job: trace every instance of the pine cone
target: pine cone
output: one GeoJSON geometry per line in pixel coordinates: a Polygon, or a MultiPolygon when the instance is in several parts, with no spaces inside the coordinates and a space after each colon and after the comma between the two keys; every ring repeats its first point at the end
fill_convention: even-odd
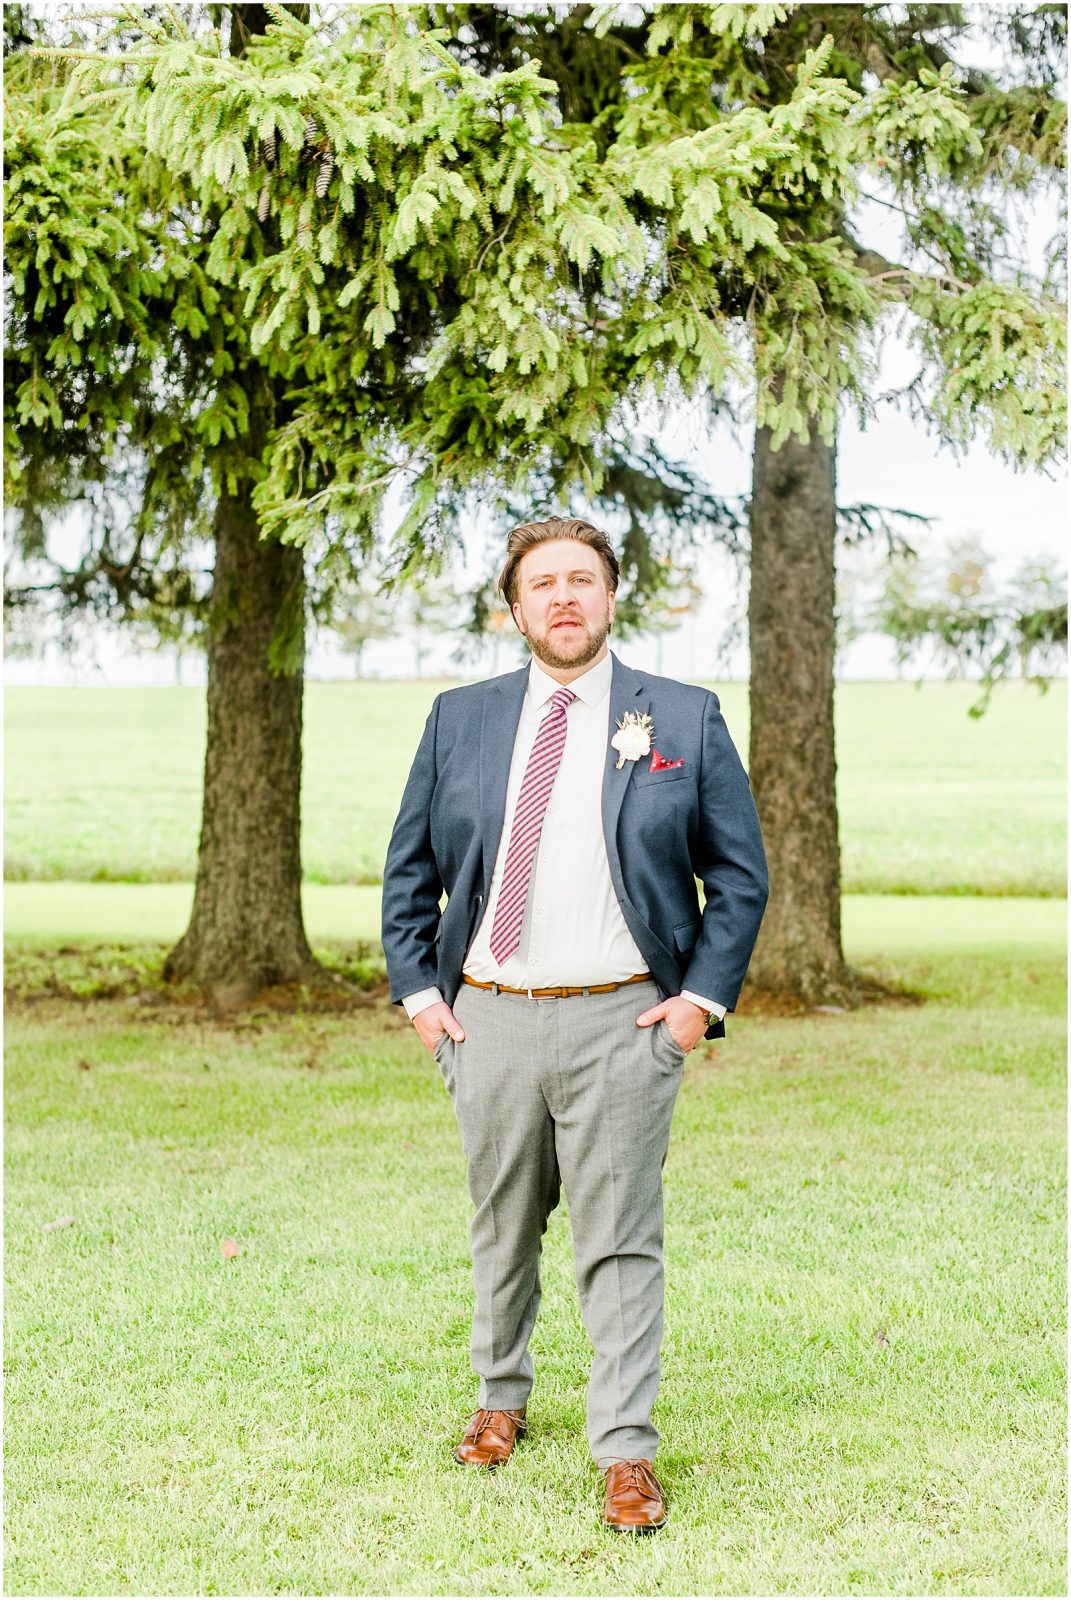
{"type": "Polygon", "coordinates": [[[257,211],[258,219],[262,224],[268,216],[270,202],[268,185],[265,183],[262,188],[259,198],[257,211]]]}
{"type": "Polygon", "coordinates": [[[316,138],[318,129],[315,117],[311,113],[307,115],[305,129],[305,141],[310,144],[314,142],[316,138]]]}
{"type": "Polygon", "coordinates": [[[328,151],[323,160],[316,181],[315,190],[317,197],[322,199],[327,191],[334,168],[334,162],[333,155],[328,151]]]}
{"type": "Polygon", "coordinates": [[[276,145],[275,132],[274,129],[262,139],[262,150],[265,163],[270,167],[274,165],[276,158],[276,145]]]}
{"type": "Polygon", "coordinates": [[[309,248],[311,236],[309,226],[305,221],[298,224],[296,239],[299,246],[304,249],[309,248]]]}

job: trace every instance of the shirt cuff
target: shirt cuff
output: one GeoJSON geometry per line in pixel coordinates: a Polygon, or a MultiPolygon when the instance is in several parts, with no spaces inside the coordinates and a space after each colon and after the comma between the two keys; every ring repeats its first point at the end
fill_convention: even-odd
{"type": "Polygon", "coordinates": [[[437,987],[432,987],[402,998],[402,1003],[410,1020],[414,1018],[418,1013],[434,1004],[442,1002],[443,996],[437,987]]]}
{"type": "Polygon", "coordinates": [[[715,1015],[722,1021],[725,1017],[727,1008],[723,1005],[710,1000],[691,991],[682,991],[680,997],[688,1000],[706,1011],[715,1015]]]}

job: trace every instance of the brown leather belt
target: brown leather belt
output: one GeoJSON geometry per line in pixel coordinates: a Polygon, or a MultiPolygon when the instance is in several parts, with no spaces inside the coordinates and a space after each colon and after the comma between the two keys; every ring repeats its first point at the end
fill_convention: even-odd
{"type": "Polygon", "coordinates": [[[494,990],[498,993],[523,996],[534,999],[551,998],[564,998],[588,994],[611,993],[624,986],[652,980],[648,971],[617,982],[579,987],[552,987],[528,989],[515,988],[504,985],[475,980],[466,974],[462,975],[462,983],[485,990],[494,990]]]}

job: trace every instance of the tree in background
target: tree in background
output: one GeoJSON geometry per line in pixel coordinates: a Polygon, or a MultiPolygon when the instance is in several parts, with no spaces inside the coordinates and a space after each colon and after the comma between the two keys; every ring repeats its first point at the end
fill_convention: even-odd
{"type": "Polygon", "coordinates": [[[1044,692],[1049,679],[1062,667],[1066,668],[1068,639],[1068,601],[1066,572],[1056,562],[1029,560],[1022,564],[1012,580],[1009,592],[1010,612],[1014,619],[1007,657],[988,675],[991,682],[1004,675],[1004,668],[1034,683],[1044,692]]]}
{"type": "MultiPolygon", "coordinates": [[[[835,249],[848,274],[882,306],[885,320],[896,309],[920,360],[903,397],[940,438],[958,446],[981,434],[1002,457],[1022,465],[1051,459],[1060,452],[1063,312],[1051,299],[1053,284],[1038,282],[1015,252],[1000,194],[1005,184],[1027,195],[1046,185],[1062,163],[1066,111],[1057,96],[1065,25],[1055,8],[963,8],[955,6],[812,5],[789,11],[751,56],[753,103],[766,107],[790,95],[793,61],[802,44],[826,33],[834,43],[829,66],[858,92],[857,193],[827,193],[813,180],[799,198],[771,195],[769,204],[795,210],[798,227],[818,249],[835,249]],[[894,261],[865,243],[867,195],[871,217],[890,206],[901,224],[903,255],[894,261]],[[1008,64],[997,74],[968,67],[972,26],[1008,51],[1008,64]],[[914,117],[929,92],[944,95],[943,112],[914,117]]],[[[756,431],[751,519],[751,736],[749,769],[770,858],[771,897],[751,966],[752,981],[814,1000],[851,1000],[855,983],[842,954],[833,700],[836,643],[835,562],[837,527],[834,397],[832,406],[779,442],[775,430],[760,426],[756,431]]],[[[766,356],[776,363],[800,313],[801,300],[788,279],[770,288],[783,299],[783,314],[766,356]]],[[[843,299],[856,345],[876,349],[879,321],[861,297],[852,308],[846,285],[843,299]]],[[[854,383],[855,397],[870,412],[870,397],[854,383]]]]}
{"type": "MultiPolygon", "coordinates": [[[[463,219],[476,216],[465,243],[481,247],[493,220],[484,194],[501,180],[502,124],[517,113],[514,155],[521,159],[544,100],[534,71],[492,89],[456,73],[439,83],[440,46],[403,25],[390,7],[350,15],[319,32],[307,26],[308,7],[243,6],[126,8],[69,54],[16,53],[7,76],[8,254],[13,290],[6,365],[7,501],[18,510],[23,555],[43,557],[45,516],[73,502],[101,504],[100,533],[76,581],[119,615],[137,617],[155,603],[165,617],[192,542],[208,539],[214,554],[208,627],[208,716],[203,815],[193,916],[166,970],[238,997],[271,983],[318,978],[300,914],[301,679],[308,596],[304,545],[318,529],[314,579],[323,593],[368,556],[386,483],[399,465],[398,429],[416,404],[413,380],[429,340],[459,306],[451,288],[460,259],[448,242],[463,219]],[[316,462],[321,411],[341,419],[345,462],[368,468],[345,517],[335,517],[316,462]],[[312,495],[299,527],[288,503],[256,504],[275,450],[312,495]],[[433,272],[412,255],[427,208],[443,207],[444,246],[433,272]],[[130,502],[125,518],[112,518],[104,502],[122,490],[130,502]],[[307,412],[302,397],[327,368],[331,378],[307,412]],[[332,327],[320,335],[319,294],[332,327]]],[[[328,455],[340,445],[334,428],[324,430],[328,455]]]]}
{"type": "Polygon", "coordinates": [[[893,641],[895,667],[898,680],[902,679],[921,639],[916,620],[922,612],[921,593],[923,577],[922,560],[914,549],[901,553],[888,564],[882,584],[880,599],[873,612],[872,621],[876,629],[893,641]]]}
{"type": "Polygon", "coordinates": [[[191,536],[214,545],[204,809],[193,917],[167,971],[241,996],[267,983],[316,976],[301,920],[299,837],[301,674],[307,604],[306,563],[324,583],[371,552],[387,487],[407,475],[411,499],[399,533],[396,572],[407,576],[444,547],[466,489],[602,477],[601,440],[639,387],[677,377],[718,385],[736,358],[713,302],[700,307],[690,286],[664,283],[657,239],[705,227],[690,197],[734,152],[723,255],[739,264],[769,247],[754,233],[747,191],[757,170],[795,173],[804,159],[797,132],[813,118],[830,128],[843,102],[816,59],[804,70],[786,127],[751,116],[706,148],[683,135],[650,152],[642,126],[626,131],[603,161],[593,143],[562,138],[556,110],[534,65],[484,79],[445,52],[421,8],[357,7],[311,24],[299,7],[122,8],[71,52],[18,60],[9,76],[7,245],[13,288],[7,364],[7,499],[20,511],[24,551],[40,538],[47,512],[133,478],[132,547],[93,575],[144,596],[191,536]],[[598,275],[603,307],[593,320],[585,286],[598,275]],[[643,223],[625,202],[642,195],[643,223]]]}
{"type": "MultiPolygon", "coordinates": [[[[11,60],[7,74],[7,245],[13,288],[6,367],[6,497],[20,512],[23,554],[45,557],[45,515],[74,502],[93,508],[88,556],[59,591],[68,610],[90,603],[112,619],[154,618],[162,630],[202,613],[207,626],[209,673],[203,816],[193,914],[187,932],[168,960],[169,975],[192,978],[238,997],[266,984],[318,975],[301,920],[299,851],[304,603],[302,552],[281,542],[262,543],[250,501],[265,437],[289,412],[285,363],[255,353],[228,261],[227,205],[182,183],[122,119],[110,81],[92,95],[76,81],[77,62],[56,56],[45,66],[24,54],[11,60]],[[191,548],[200,543],[212,549],[210,592],[192,591],[191,548]]],[[[214,37],[216,51],[234,69],[269,18],[262,6],[236,6],[214,37]]],[[[138,37],[159,37],[159,7],[135,14],[138,37]]],[[[208,19],[194,7],[178,25],[191,42],[208,19]]],[[[106,37],[91,41],[107,55],[106,37]]]]}
{"type": "Polygon", "coordinates": [[[390,603],[384,593],[381,581],[371,569],[366,569],[338,586],[332,620],[327,625],[327,630],[337,638],[344,652],[353,658],[354,677],[361,678],[364,651],[368,643],[389,637],[394,629],[394,617],[390,603]]]}
{"type": "Polygon", "coordinates": [[[952,677],[980,679],[981,695],[969,710],[972,716],[982,716],[998,681],[1017,675],[1045,689],[1047,680],[1067,659],[1067,578],[1050,563],[1029,561],[1022,565],[1003,594],[997,591],[991,575],[991,558],[973,536],[952,541],[942,562],[925,563],[915,552],[906,553],[890,564],[873,615],[873,625],[893,642],[898,677],[913,663],[922,671],[928,660],[952,677]]]}
{"type": "Polygon", "coordinates": [[[697,609],[704,597],[704,593],[690,566],[678,565],[668,556],[664,561],[665,575],[647,608],[643,626],[644,633],[654,635],[656,644],[656,672],[662,673],[663,643],[666,635],[679,629],[685,619],[697,609]]]}
{"type": "Polygon", "coordinates": [[[399,619],[409,629],[413,647],[415,675],[423,678],[426,660],[437,636],[454,631],[461,623],[463,605],[450,578],[441,572],[428,571],[416,574],[398,591],[396,601],[399,619]]]}
{"type": "MultiPolygon", "coordinates": [[[[763,246],[737,273],[723,251],[728,231],[721,173],[691,182],[686,210],[693,223],[665,241],[665,283],[735,321],[746,336],[757,418],[750,517],[751,777],[771,862],[771,897],[749,973],[751,981],[811,1000],[851,1001],[856,985],[842,951],[833,700],[836,639],[835,550],[838,533],[852,538],[874,508],[840,508],[836,504],[835,433],[838,406],[847,399],[872,414],[870,387],[881,333],[897,315],[921,354],[918,374],[902,396],[954,445],[982,436],[1005,458],[1025,463],[1047,460],[1063,446],[1063,308],[1051,299],[1061,275],[1039,285],[1015,256],[999,197],[1004,186],[1030,194],[1062,168],[1065,110],[1057,95],[1065,34],[1060,8],[1013,7],[998,14],[953,6],[815,5],[536,7],[506,14],[497,6],[442,6],[460,55],[489,71],[534,61],[556,84],[564,131],[609,148],[624,129],[640,129],[651,147],[687,132],[697,145],[753,113],[798,131],[805,157],[792,175],[758,171],[748,189],[747,229],[763,246]],[[801,62],[817,48],[824,68],[851,88],[837,123],[798,129],[792,118],[801,62]],[[862,242],[866,181],[903,224],[903,257],[893,262],[862,242]],[[1009,64],[999,76],[973,70],[961,60],[974,21],[1008,52],[1009,64]]],[[[881,516],[871,518],[896,549],[902,538],[881,516]]],[[[656,192],[639,178],[635,215],[656,192]]],[[[667,314],[662,338],[680,336],[667,314]]],[[[627,351],[646,348],[624,330],[627,351]]]]}
{"type": "MultiPolygon", "coordinates": [[[[1060,440],[1060,315],[1025,285],[987,273],[982,247],[951,203],[982,179],[987,146],[947,59],[934,68],[947,8],[912,8],[914,32],[892,38],[893,13],[881,7],[830,7],[831,42],[823,43],[821,7],[666,6],[644,14],[642,52],[631,46],[618,94],[586,120],[530,59],[485,76],[420,30],[424,9],[349,12],[332,38],[272,7],[273,29],[229,57],[162,14],[139,36],[126,16],[123,61],[82,65],[119,109],[112,118],[188,201],[220,218],[206,261],[213,293],[231,297],[238,281],[251,354],[285,375],[284,404],[254,441],[256,530],[343,556],[345,539],[372,541],[386,485],[406,473],[411,501],[400,531],[399,565],[415,568],[444,545],[464,494],[475,487],[547,496],[579,481],[590,498],[604,491],[607,458],[644,401],[669,406],[685,393],[723,394],[730,383],[752,383],[758,428],[752,512],[752,772],[776,885],[753,970],[758,981],[818,999],[851,994],[839,934],[839,878],[832,736],[834,424],[842,397],[865,405],[876,328],[891,307],[914,314],[925,364],[915,394],[954,439],[982,432],[1007,453],[1038,460],[1060,440]],[[846,221],[863,171],[879,173],[908,219],[912,256],[893,263],[855,243],[846,221]],[[859,88],[828,73],[843,60],[859,88]],[[268,160],[265,127],[281,134],[268,160]],[[250,222],[270,223],[269,248],[250,222]]],[[[1023,182],[1053,144],[1050,113],[1034,97],[1014,111],[1023,182]]],[[[23,366],[22,404],[49,423],[42,389],[58,351],[39,343],[32,386],[23,366]]],[[[79,316],[63,277],[57,322],[79,316]]],[[[1008,124],[1006,116],[987,99],[988,132],[1008,124]]],[[[613,32],[614,11],[594,31],[613,32]]]]}

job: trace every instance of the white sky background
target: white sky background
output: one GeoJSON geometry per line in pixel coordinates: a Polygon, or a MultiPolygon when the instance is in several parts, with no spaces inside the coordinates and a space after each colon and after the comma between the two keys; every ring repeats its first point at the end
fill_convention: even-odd
{"type": "MultiPolygon", "coordinates": [[[[928,529],[915,524],[904,530],[923,555],[970,536],[994,557],[991,573],[998,589],[1027,558],[1045,561],[1055,570],[1066,571],[1067,483],[1065,472],[1016,471],[990,456],[980,443],[959,460],[906,414],[886,404],[862,432],[852,412],[843,413],[838,444],[838,502],[843,505],[861,502],[916,512],[934,519],[928,529]]],[[[746,675],[746,652],[739,650],[719,664],[715,651],[729,620],[743,621],[747,596],[739,589],[732,561],[717,550],[704,553],[695,567],[705,600],[675,633],[617,644],[618,652],[634,666],[688,679],[746,675]]],[[[99,630],[69,659],[49,645],[32,659],[5,660],[5,683],[90,683],[114,685],[176,682],[177,666],[173,652],[136,653],[125,636],[99,630]]],[[[665,455],[699,466],[712,490],[722,496],[746,495],[750,488],[752,428],[749,420],[710,426],[703,407],[682,408],[656,436],[665,455]]],[[[517,665],[523,657],[510,646],[457,661],[455,636],[421,640],[423,674],[479,677],[517,665]]],[[[843,680],[894,677],[890,642],[866,635],[849,646],[838,666],[843,680]]],[[[364,676],[411,676],[416,668],[415,639],[400,635],[367,644],[362,664],[364,676]]],[[[487,549],[501,547],[506,529],[489,524],[466,529],[466,551],[456,570],[460,588],[487,570],[487,549]]],[[[1058,226],[1054,199],[1034,201],[1022,221],[1030,267],[1040,273],[1045,246],[1058,226]]],[[[306,674],[312,678],[352,678],[353,662],[326,637],[311,638],[306,674]]],[[[904,344],[887,340],[875,393],[895,388],[912,376],[916,367],[904,344]]],[[[866,244],[895,258],[900,252],[894,218],[874,205],[863,211],[866,244]]],[[[73,563],[79,543],[76,514],[54,538],[53,551],[73,563]]],[[[882,551],[878,545],[842,562],[873,582],[882,551]]],[[[191,655],[181,665],[182,682],[204,682],[204,657],[191,655]]],[[[533,517],[569,507],[532,507],[533,517]]],[[[993,65],[978,51],[979,65],[993,65]]]]}
{"type": "MultiPolygon", "coordinates": [[[[905,530],[922,554],[970,534],[994,556],[993,575],[999,588],[1027,557],[1047,560],[1056,571],[1066,569],[1067,475],[1012,470],[976,445],[959,461],[909,418],[887,406],[863,433],[850,413],[843,417],[838,450],[838,499],[842,505],[860,501],[917,512],[933,518],[932,526],[905,530]]],[[[747,597],[738,590],[733,563],[723,552],[710,551],[701,558],[697,570],[705,601],[677,632],[656,639],[634,639],[614,646],[631,665],[688,679],[726,676],[726,666],[714,663],[714,648],[730,618],[742,619],[747,597]]],[[[5,661],[5,683],[151,684],[176,682],[174,653],[134,653],[123,637],[98,631],[73,660],[63,659],[53,647],[34,659],[5,661]]],[[[722,495],[747,494],[751,476],[751,428],[718,423],[711,433],[694,412],[682,411],[659,439],[670,457],[689,456],[702,463],[713,490],[722,495]]],[[[455,637],[421,641],[423,675],[480,677],[518,665],[522,656],[502,648],[457,662],[455,637]]],[[[416,640],[400,635],[368,644],[362,664],[363,676],[400,677],[415,674],[416,640]]],[[[866,635],[848,647],[839,667],[842,679],[893,678],[892,644],[866,635]]],[[[326,639],[312,640],[306,669],[310,678],[352,678],[353,662],[326,639]]],[[[478,553],[506,532],[488,523],[466,534],[470,560],[458,566],[459,586],[486,569],[478,553]]],[[[903,351],[890,347],[882,364],[880,388],[892,387],[913,369],[903,351]]],[[[182,682],[204,682],[204,658],[191,656],[182,663],[182,682]]],[[[54,546],[73,559],[78,541],[74,525],[54,546]]],[[[739,650],[727,661],[732,677],[746,677],[746,654],[739,650]]],[[[853,563],[874,572],[880,561],[880,543],[853,563]]]]}

